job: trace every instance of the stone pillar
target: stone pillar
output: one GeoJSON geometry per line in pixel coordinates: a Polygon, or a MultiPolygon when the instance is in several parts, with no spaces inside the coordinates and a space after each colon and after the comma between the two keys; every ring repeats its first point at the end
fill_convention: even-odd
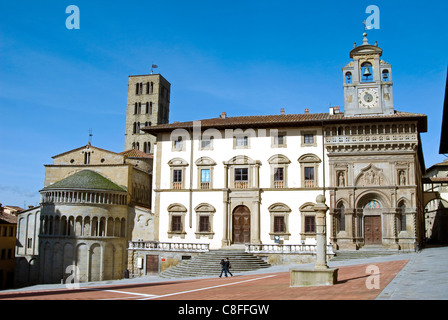
{"type": "Polygon", "coordinates": [[[251,244],[261,244],[260,231],[260,201],[256,200],[258,201],[254,201],[253,210],[251,217],[251,244]]]}
{"type": "Polygon", "coordinates": [[[326,248],[327,244],[326,237],[326,213],[329,209],[325,202],[325,197],[322,195],[320,195],[316,198],[317,204],[314,205],[314,210],[316,214],[316,238],[317,242],[316,249],[316,260],[315,269],[326,269],[328,268],[326,260],[327,260],[326,253],[326,248]]]}
{"type": "Polygon", "coordinates": [[[322,286],[328,286],[336,284],[337,280],[338,270],[337,268],[328,268],[326,261],[326,212],[328,208],[325,203],[325,195],[318,195],[316,199],[317,204],[314,205],[314,210],[316,213],[316,235],[317,239],[316,252],[317,254],[315,268],[313,269],[306,268],[296,269],[290,269],[290,287],[322,286]]]}

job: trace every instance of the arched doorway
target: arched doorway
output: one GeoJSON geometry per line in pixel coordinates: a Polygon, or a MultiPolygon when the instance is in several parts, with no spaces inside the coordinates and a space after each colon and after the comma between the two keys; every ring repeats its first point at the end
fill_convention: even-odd
{"type": "Polygon", "coordinates": [[[369,201],[363,206],[364,224],[364,239],[365,245],[377,245],[382,244],[382,233],[381,210],[381,203],[377,200],[374,199],[369,201]]]}
{"type": "Polygon", "coordinates": [[[248,207],[242,205],[236,207],[233,212],[232,236],[232,240],[233,244],[239,244],[250,243],[250,211],[248,207]]]}

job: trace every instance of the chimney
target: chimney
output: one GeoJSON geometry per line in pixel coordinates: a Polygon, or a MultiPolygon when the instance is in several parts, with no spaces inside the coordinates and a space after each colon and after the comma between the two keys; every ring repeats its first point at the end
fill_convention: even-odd
{"type": "Polygon", "coordinates": [[[334,114],[334,107],[330,107],[329,110],[329,114],[332,115],[334,114]]]}
{"type": "Polygon", "coordinates": [[[32,205],[28,205],[28,209],[31,209],[35,207],[32,205]]]}
{"type": "Polygon", "coordinates": [[[280,114],[283,115],[285,114],[285,109],[283,108],[280,109],[280,114]]]}
{"type": "Polygon", "coordinates": [[[334,109],[334,114],[336,114],[340,113],[339,106],[335,106],[334,109]]]}
{"type": "Polygon", "coordinates": [[[222,116],[221,117],[222,119],[226,119],[226,112],[222,112],[222,116]]]}
{"type": "Polygon", "coordinates": [[[307,107],[305,110],[305,114],[309,114],[309,109],[307,107]]]}

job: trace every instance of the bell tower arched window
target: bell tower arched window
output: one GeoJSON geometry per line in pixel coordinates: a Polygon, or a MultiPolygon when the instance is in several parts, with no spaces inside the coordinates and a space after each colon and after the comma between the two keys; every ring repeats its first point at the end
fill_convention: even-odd
{"type": "Polygon", "coordinates": [[[347,84],[351,84],[352,82],[352,76],[351,72],[347,72],[345,75],[345,83],[347,84]]]}
{"type": "Polygon", "coordinates": [[[382,78],[384,82],[389,81],[389,71],[387,70],[383,70],[382,74],[382,78]]]}
{"type": "Polygon", "coordinates": [[[361,66],[361,82],[369,82],[373,81],[373,76],[372,72],[373,72],[372,68],[372,64],[368,62],[364,62],[361,66]]]}

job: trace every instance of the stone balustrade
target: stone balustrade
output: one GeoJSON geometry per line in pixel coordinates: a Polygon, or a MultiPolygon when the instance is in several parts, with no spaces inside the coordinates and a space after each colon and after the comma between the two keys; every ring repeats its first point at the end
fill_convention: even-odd
{"type": "Polygon", "coordinates": [[[359,143],[364,143],[368,142],[373,143],[403,142],[414,142],[418,141],[417,133],[395,133],[391,134],[385,134],[353,135],[349,135],[327,136],[325,138],[325,144],[336,144],[359,143]]]}
{"type": "Polygon", "coordinates": [[[201,243],[172,243],[168,242],[148,241],[129,241],[129,245],[128,249],[131,250],[159,251],[170,251],[193,252],[209,252],[209,244],[201,243]]]}
{"type": "MultiPolygon", "coordinates": [[[[316,245],[302,244],[246,244],[245,251],[249,253],[258,254],[262,253],[267,254],[267,253],[272,254],[272,253],[285,254],[316,254],[316,245]]],[[[327,245],[327,254],[334,254],[333,247],[332,245],[327,245]]]]}

